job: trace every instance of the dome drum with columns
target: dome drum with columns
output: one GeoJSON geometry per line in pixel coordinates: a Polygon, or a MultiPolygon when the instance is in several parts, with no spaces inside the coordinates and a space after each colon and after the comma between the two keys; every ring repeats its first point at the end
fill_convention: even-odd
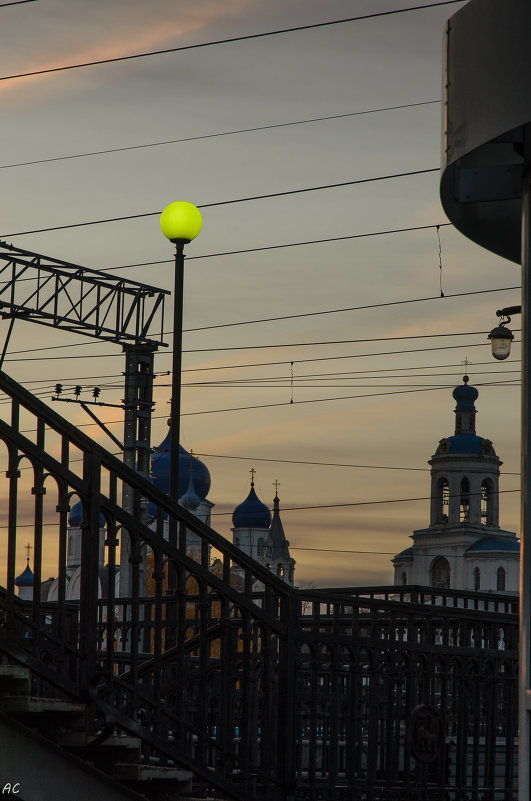
{"type": "Polygon", "coordinates": [[[519,585],[519,544],[515,533],[501,529],[499,523],[499,481],[501,461],[496,454],[491,441],[476,435],[475,421],[478,390],[468,384],[469,377],[464,375],[462,384],[453,390],[456,418],[454,435],[440,440],[435,453],[429,462],[431,466],[431,502],[429,527],[413,532],[413,545],[394,556],[395,584],[416,584],[461,590],[517,593],[519,585]]]}

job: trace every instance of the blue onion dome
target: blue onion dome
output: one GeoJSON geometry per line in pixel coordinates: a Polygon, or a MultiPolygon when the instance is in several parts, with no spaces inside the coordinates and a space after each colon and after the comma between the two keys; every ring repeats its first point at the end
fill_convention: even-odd
{"type": "Polygon", "coordinates": [[[29,566],[29,561],[25,569],[14,581],[15,585],[19,587],[32,587],[34,583],[34,575],[29,566]]]}
{"type": "Polygon", "coordinates": [[[269,528],[271,521],[271,513],[268,507],[260,501],[254,489],[254,482],[252,482],[250,491],[246,499],[240,504],[236,508],[233,513],[232,520],[235,528],[260,528],[265,529],[269,528]]]}
{"type": "MultiPolygon", "coordinates": [[[[78,528],[81,526],[82,514],[82,503],[83,502],[79,501],[70,508],[68,519],[69,526],[72,528],[78,528]]],[[[106,524],[105,516],[100,512],[100,528],[104,528],[106,524]]]]}
{"type": "Polygon", "coordinates": [[[468,385],[469,377],[465,375],[463,379],[464,384],[456,387],[452,394],[457,403],[456,411],[474,411],[474,403],[477,399],[479,395],[478,390],[474,387],[468,385]]]}
{"type": "MultiPolygon", "coordinates": [[[[179,473],[178,494],[179,498],[186,494],[191,474],[193,477],[194,490],[201,501],[205,499],[210,491],[211,481],[210,474],[205,464],[189,453],[180,445],[179,450],[179,464],[178,469],[179,473]]],[[[151,461],[151,479],[156,488],[165,494],[169,495],[170,449],[171,432],[169,431],[162,443],[153,449],[151,461]]]]}

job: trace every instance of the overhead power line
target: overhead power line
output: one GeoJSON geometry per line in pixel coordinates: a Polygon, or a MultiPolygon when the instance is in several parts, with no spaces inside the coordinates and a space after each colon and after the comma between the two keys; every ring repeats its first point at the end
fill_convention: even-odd
{"type": "MultiPolygon", "coordinates": [[[[207,208],[260,200],[344,187],[380,181],[426,174],[440,171],[438,167],[367,178],[297,189],[220,201],[198,204],[198,208],[207,208]]],[[[57,226],[1,234],[0,237],[5,238],[68,229],[79,227],[103,224],[160,215],[161,211],[155,211],[89,221],[68,224],[57,226]]]]}
{"type": "MultiPolygon", "coordinates": [[[[315,240],[310,240],[272,245],[229,251],[192,256],[186,256],[186,261],[201,259],[205,259],[233,255],[238,255],[256,252],[318,244],[328,243],[338,241],[372,237],[424,230],[434,229],[453,225],[450,223],[435,224],[418,226],[357,234],[347,235],[315,240]]],[[[114,267],[100,268],[99,272],[106,272],[132,268],[165,264],[173,264],[174,259],[164,259],[152,261],[128,264],[114,267]]],[[[440,295],[435,296],[440,299],[440,295]]]]}
{"type": "MultiPolygon", "coordinates": [[[[254,462],[269,462],[287,464],[317,466],[347,468],[408,471],[430,472],[429,468],[398,466],[390,466],[343,463],[332,463],[316,461],[272,458],[215,454],[195,452],[194,450],[194,455],[200,457],[239,460],[254,462]]],[[[520,475],[520,473],[504,471],[503,475],[520,475]]]]}
{"type": "MultiPolygon", "coordinates": [[[[304,506],[282,507],[281,512],[311,510],[335,508],[348,507],[353,507],[414,502],[432,500],[431,496],[416,497],[392,499],[387,499],[349,502],[325,504],[306,505],[304,506]]],[[[226,516],[232,514],[231,510],[226,512],[212,512],[210,516],[226,516]]],[[[499,490],[499,493],[516,493],[521,492],[520,488],[516,489],[499,490]]],[[[470,493],[470,495],[477,495],[480,493],[470,493]]]]}
{"type": "Polygon", "coordinates": [[[60,72],[82,68],[143,58],[227,44],[307,30],[333,26],[350,22],[357,22],[373,18],[389,16],[457,3],[465,0],[442,0],[438,2],[352,17],[292,27],[222,39],[135,54],[85,62],[5,76],[0,77],[0,82],[19,78],[35,76],[60,72]]]}
{"type": "Polygon", "coordinates": [[[13,0],[10,2],[4,2],[0,3],[0,8],[4,7],[17,5],[32,2],[36,2],[36,0],[13,0]]]}
{"type": "MultiPolygon", "coordinates": [[[[368,393],[345,396],[341,396],[325,398],[317,398],[298,400],[290,399],[289,401],[265,404],[252,405],[220,409],[205,410],[182,413],[182,416],[190,416],[195,415],[248,410],[286,406],[340,401],[354,399],[363,399],[377,397],[433,391],[438,391],[452,389],[456,384],[434,387],[420,388],[372,393],[368,393]]],[[[510,379],[506,381],[494,382],[476,382],[475,386],[479,387],[486,386],[512,386],[513,382],[510,379]]]]}
{"type": "MultiPolygon", "coordinates": [[[[487,347],[488,343],[464,343],[453,345],[444,345],[426,348],[420,348],[380,352],[357,354],[290,359],[257,363],[251,363],[190,368],[184,368],[182,372],[195,372],[211,370],[232,369],[281,365],[288,365],[294,362],[299,364],[304,363],[322,361],[333,361],[337,360],[394,355],[423,352],[427,352],[460,348],[487,347]]],[[[43,361],[73,359],[87,359],[87,354],[79,355],[26,357],[23,361],[43,361]]],[[[117,353],[110,354],[98,354],[98,359],[105,358],[121,358],[123,354],[117,353]]],[[[21,359],[6,358],[4,362],[21,362],[21,359]]],[[[521,340],[515,340],[513,344],[518,344],[521,340]]],[[[191,352],[184,349],[183,353],[191,352]]],[[[172,351],[165,351],[166,355],[172,351]]]]}
{"type": "MultiPolygon", "coordinates": [[[[395,110],[406,109],[440,103],[439,99],[418,102],[345,113],[265,125],[212,133],[146,143],[135,145],[110,148],[94,151],[45,158],[22,162],[0,165],[0,169],[7,169],[25,166],[31,166],[59,161],[76,159],[156,147],[229,136],[313,123],[373,114],[395,110]]],[[[24,0],[31,3],[36,0],[24,0]]]]}
{"type": "MultiPolygon", "coordinates": [[[[398,341],[415,339],[486,335],[489,332],[484,330],[482,331],[441,333],[433,334],[425,334],[371,338],[315,341],[283,343],[271,343],[259,345],[224,346],[218,347],[187,349],[183,349],[183,353],[202,353],[265,349],[317,346],[328,345],[353,344],[364,344],[376,342],[398,341]]],[[[511,329],[518,332],[521,329],[511,329]]]]}

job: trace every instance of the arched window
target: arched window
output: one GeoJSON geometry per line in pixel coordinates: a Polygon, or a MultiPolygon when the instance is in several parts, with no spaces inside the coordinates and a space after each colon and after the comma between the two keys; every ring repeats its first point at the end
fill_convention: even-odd
{"type": "Polygon", "coordinates": [[[506,572],[504,568],[500,566],[497,571],[497,591],[505,591],[506,587],[506,572]]]}
{"type": "Polygon", "coordinates": [[[446,478],[440,478],[437,487],[438,504],[437,515],[437,523],[448,523],[449,496],[449,485],[446,478]]]}
{"type": "Polygon", "coordinates": [[[461,482],[460,501],[460,522],[469,522],[470,493],[470,486],[468,478],[464,477],[461,482]]]}
{"type": "Polygon", "coordinates": [[[407,575],[405,571],[401,573],[401,584],[403,585],[407,585],[407,575]]]}
{"type": "Polygon", "coordinates": [[[260,558],[264,556],[265,554],[266,544],[263,538],[258,539],[257,548],[257,556],[260,558]]]}
{"type": "Polygon", "coordinates": [[[493,525],[492,506],[492,499],[493,485],[491,479],[484,479],[481,486],[481,522],[485,525],[493,525]]]}
{"type": "Polygon", "coordinates": [[[450,588],[450,566],[447,560],[443,557],[437,557],[432,564],[430,572],[430,582],[431,586],[442,588],[450,588]]]}
{"type": "Polygon", "coordinates": [[[476,592],[480,590],[480,585],[481,581],[480,580],[481,576],[479,567],[475,566],[473,573],[474,583],[474,591],[477,591],[476,592]]]}

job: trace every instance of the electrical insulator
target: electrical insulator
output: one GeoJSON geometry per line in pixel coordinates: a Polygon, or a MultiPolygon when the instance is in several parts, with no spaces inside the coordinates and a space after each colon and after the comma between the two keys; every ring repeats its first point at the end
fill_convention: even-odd
{"type": "Polygon", "coordinates": [[[97,399],[100,394],[101,390],[99,387],[95,387],[93,391],[93,395],[94,399],[97,399]]]}
{"type": "Polygon", "coordinates": [[[63,390],[63,385],[59,383],[55,385],[55,392],[58,397],[62,392],[63,390]]]}
{"type": "Polygon", "coordinates": [[[81,393],[82,389],[80,385],[76,385],[74,391],[74,393],[78,398],[81,393]]]}

